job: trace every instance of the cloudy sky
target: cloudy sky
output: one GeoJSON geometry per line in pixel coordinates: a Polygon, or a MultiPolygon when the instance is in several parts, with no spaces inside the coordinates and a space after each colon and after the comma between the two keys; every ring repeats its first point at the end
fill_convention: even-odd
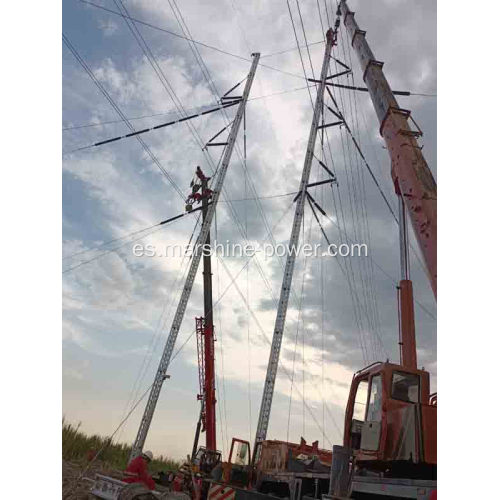
{"type": "MultiPolygon", "coordinates": [[[[196,164],[210,174],[222,153],[217,147],[202,152],[202,145],[232,119],[235,108],[141,136],[154,160],[135,137],[96,148],[74,150],[130,130],[69,49],[63,44],[63,411],[66,418],[89,432],[111,434],[133,403],[150,385],[169,330],[189,259],[134,257],[132,241],[157,245],[186,244],[197,227],[195,213],[157,231],[102,245],[181,213],[185,207],[179,190],[187,195],[196,164]]],[[[175,119],[181,113],[206,109],[249,72],[251,52],[262,53],[247,110],[247,160],[244,166],[242,133],[230,165],[212,234],[220,242],[285,243],[289,237],[293,212],[292,200],[299,183],[312,114],[311,103],[294,34],[294,26],[301,46],[306,44],[296,1],[290,2],[293,25],[286,1],[224,1],[96,0],[95,4],[67,0],[63,6],[63,33],[110,98],[137,130],[175,119]],[[117,13],[126,11],[135,21],[138,33],[117,13]],[[194,45],[167,32],[187,35],[206,45],[194,45]]],[[[375,359],[398,360],[398,333],[395,283],[399,274],[398,230],[395,223],[344,130],[330,128],[324,149],[328,165],[338,177],[338,186],[314,189],[313,194],[328,215],[321,220],[331,241],[338,244],[346,240],[368,244],[369,258],[301,257],[297,260],[268,437],[298,441],[301,435],[326,447],[340,442],[346,398],[352,373],[375,359]]],[[[216,335],[218,446],[225,453],[233,435],[253,441],[284,264],[283,258],[257,256],[248,263],[245,257],[213,259],[216,335]]],[[[377,2],[351,0],[350,4],[393,88],[424,94],[436,94],[436,8],[433,0],[381,0],[377,2]]],[[[154,452],[180,458],[190,452],[199,405],[194,317],[202,313],[202,288],[197,279],[178,338],[179,351],[168,370],[172,378],[165,383],[146,444],[154,452]]],[[[337,100],[385,193],[395,208],[389,160],[368,95],[335,90],[337,100]]],[[[433,387],[436,383],[436,309],[433,295],[415,252],[411,252],[415,296],[419,363],[431,372],[433,387]]],[[[333,2],[300,1],[300,13],[310,50],[301,49],[306,76],[319,75],[324,50],[323,33],[335,18],[333,2]]],[[[400,97],[400,106],[409,109],[424,132],[423,150],[432,172],[436,173],[436,98],[425,96],[400,97]]],[[[353,68],[355,85],[363,85],[357,61],[342,29],[333,55],[353,68]]],[[[301,239],[313,244],[322,242],[319,228],[307,208],[301,239]]],[[[121,441],[133,441],[143,409],[141,403],[118,435],[121,441]]],[[[312,181],[326,179],[316,161],[311,174],[312,181]]],[[[352,77],[343,77],[339,83],[352,84],[352,77]]],[[[315,155],[324,155],[318,143],[315,155]]]]}

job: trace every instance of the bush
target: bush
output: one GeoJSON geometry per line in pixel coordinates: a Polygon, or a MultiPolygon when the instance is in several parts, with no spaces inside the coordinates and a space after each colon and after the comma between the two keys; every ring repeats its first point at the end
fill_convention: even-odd
{"type": "MultiPolygon", "coordinates": [[[[98,458],[100,460],[110,467],[125,470],[131,450],[131,446],[123,443],[113,443],[110,437],[103,437],[95,434],[90,436],[80,430],[81,422],[76,426],[63,420],[62,431],[62,456],[64,460],[89,461],[93,460],[98,452],[102,449],[98,458]]],[[[169,471],[174,471],[179,469],[180,463],[161,455],[153,460],[149,465],[150,472],[169,471]]]]}

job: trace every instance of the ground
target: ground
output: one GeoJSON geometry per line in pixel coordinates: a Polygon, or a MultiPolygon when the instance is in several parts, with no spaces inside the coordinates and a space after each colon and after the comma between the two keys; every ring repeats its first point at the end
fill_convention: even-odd
{"type": "MultiPolygon", "coordinates": [[[[90,482],[82,479],[76,484],[79,477],[83,470],[87,467],[86,463],[78,461],[72,461],[62,460],[62,496],[63,500],[88,500],[89,496],[88,492],[91,486],[90,482]]],[[[85,473],[85,477],[93,478],[96,472],[108,475],[114,475],[117,471],[105,466],[102,462],[95,460],[85,473]]]]}

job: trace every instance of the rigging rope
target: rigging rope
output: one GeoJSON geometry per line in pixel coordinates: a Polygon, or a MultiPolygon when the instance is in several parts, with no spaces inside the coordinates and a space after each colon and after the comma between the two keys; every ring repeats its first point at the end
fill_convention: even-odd
{"type": "MultiPolygon", "coordinates": [[[[346,175],[348,196],[352,223],[356,239],[358,231],[361,229],[361,234],[364,233],[365,222],[360,226],[360,214],[359,210],[361,209],[361,220],[365,221],[365,214],[363,209],[359,207],[358,198],[360,197],[357,191],[354,171],[352,168],[352,154],[349,142],[347,142],[347,151],[341,129],[340,135],[344,160],[344,171],[346,175]],[[349,163],[352,169],[347,169],[347,158],[349,158],[349,163]]],[[[368,354],[368,346],[363,338],[363,332],[373,331],[375,326],[370,302],[368,298],[369,294],[368,289],[366,269],[364,270],[358,264],[358,271],[360,279],[362,295],[362,299],[364,303],[364,310],[366,314],[367,324],[368,328],[365,329],[363,325],[364,322],[361,315],[358,318],[360,330],[360,336],[362,351],[364,351],[365,361],[368,354]]],[[[357,292],[354,284],[355,278],[354,269],[352,269],[352,264],[349,260],[345,269],[352,275],[352,287],[357,297],[357,292]]],[[[339,189],[339,202],[342,211],[342,203],[339,189]]],[[[341,94],[342,106],[344,109],[345,107],[341,94]]],[[[328,94],[334,99],[327,87],[328,94]]],[[[337,58],[333,57],[336,65],[337,63],[337,58]]],[[[341,112],[340,114],[345,122],[346,121],[341,112]]],[[[338,105],[336,110],[340,111],[338,105]]],[[[357,156],[354,160],[358,161],[357,156]]]]}
{"type": "MultiPolygon", "coordinates": [[[[222,372],[223,388],[223,402],[224,414],[226,437],[227,442],[226,443],[227,448],[229,449],[229,440],[227,428],[227,413],[225,380],[224,365],[224,358],[222,328],[222,319],[220,297],[220,281],[219,260],[216,261],[217,271],[218,301],[218,305],[217,310],[218,310],[219,330],[219,344],[221,356],[220,355],[222,372]]],[[[217,214],[216,210],[215,217],[215,238],[218,242],[218,233],[217,214]]]]}
{"type": "MultiPolygon", "coordinates": [[[[173,308],[175,298],[178,294],[181,286],[185,279],[188,269],[188,265],[192,256],[187,257],[189,252],[185,251],[180,266],[180,270],[177,274],[175,281],[171,289],[176,291],[171,295],[167,310],[167,301],[165,301],[161,314],[157,321],[157,325],[149,343],[140,368],[138,372],[127,402],[124,408],[124,413],[131,402],[137,398],[143,382],[151,363],[153,355],[156,351],[161,337],[160,333],[162,332],[173,308]]],[[[188,245],[190,244],[201,219],[201,214],[199,214],[193,228],[188,245]]]]}
{"type": "MultiPolygon", "coordinates": [[[[248,368],[248,406],[249,416],[248,420],[249,428],[249,443],[252,439],[252,411],[251,388],[251,347],[250,336],[249,315],[248,310],[246,319],[247,325],[247,348],[248,354],[247,358],[248,368]]],[[[244,181],[245,197],[248,197],[247,152],[247,142],[246,119],[246,108],[243,115],[243,151],[244,173],[244,181]]],[[[246,299],[249,304],[249,265],[246,270],[246,299]]],[[[248,211],[245,203],[245,236],[248,241],[248,211]]],[[[234,9],[234,2],[233,7],[234,9]]]]}
{"type": "MultiPolygon", "coordinates": [[[[241,299],[245,304],[245,305],[250,312],[252,318],[257,325],[260,331],[262,337],[269,346],[271,346],[271,342],[262,326],[253,312],[246,301],[244,295],[241,291],[235,282],[235,287],[239,294],[241,299]]],[[[314,414],[309,406],[305,401],[303,393],[294,385],[295,388],[304,402],[305,406],[316,425],[323,434],[331,446],[332,442],[325,436],[324,430],[318,422],[314,414]]],[[[292,380],[289,372],[279,359],[279,367],[285,374],[290,381],[292,380]]],[[[218,257],[224,268],[229,277],[232,278],[232,275],[222,259],[218,255],[218,257]]],[[[339,428],[338,430],[340,435],[342,436],[339,428]]],[[[251,258],[250,256],[249,262],[251,258]]]]}

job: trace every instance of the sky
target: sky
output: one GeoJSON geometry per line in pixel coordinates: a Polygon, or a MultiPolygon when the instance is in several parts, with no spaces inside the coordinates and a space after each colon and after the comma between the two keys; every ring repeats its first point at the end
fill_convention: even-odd
{"type": "MultiPolygon", "coordinates": [[[[63,297],[63,414],[88,432],[110,435],[152,382],[179,297],[189,259],[133,256],[133,243],[186,245],[197,226],[195,213],[150,234],[144,233],[100,247],[106,242],[143,229],[182,212],[189,185],[197,164],[210,174],[220,159],[220,147],[201,151],[204,144],[234,117],[234,108],[142,135],[156,162],[134,137],[99,147],[74,150],[129,132],[128,128],[64,43],[62,47],[63,169],[63,297]]],[[[243,133],[239,135],[211,233],[219,242],[287,243],[293,215],[293,195],[299,184],[313,110],[294,33],[303,47],[305,31],[310,50],[300,49],[307,77],[320,74],[327,22],[335,20],[333,2],[302,1],[289,3],[294,25],[286,1],[97,1],[93,4],[70,0],[63,2],[63,33],[119,109],[136,129],[147,128],[214,105],[217,99],[249,73],[251,52],[262,53],[246,112],[247,159],[243,159],[243,133]],[[138,41],[124,18],[115,13],[125,11],[137,21],[138,41]],[[144,41],[160,68],[155,71],[141,47],[144,41]],[[187,40],[171,35],[184,33],[198,41],[197,52],[187,40]]],[[[315,188],[312,194],[328,215],[320,219],[331,241],[339,244],[347,238],[368,245],[369,257],[338,258],[323,256],[297,259],[269,427],[268,438],[315,441],[326,448],[341,443],[344,411],[352,374],[374,360],[398,361],[398,323],[395,282],[399,279],[399,251],[397,226],[344,129],[332,126],[325,141],[326,164],[336,173],[338,186],[315,188]]],[[[285,258],[257,256],[247,263],[246,257],[213,258],[216,344],[218,446],[225,455],[233,435],[253,442],[285,258]]],[[[431,96],[399,97],[400,106],[409,110],[424,133],[421,143],[430,169],[436,175],[436,5],[432,0],[370,2],[352,0],[349,4],[393,88],[431,96]]],[[[199,273],[183,320],[167,380],[164,384],[145,447],[156,453],[180,459],[190,452],[198,413],[198,376],[194,317],[203,314],[203,295],[199,273]]],[[[390,175],[390,162],[368,94],[334,90],[337,101],[393,209],[397,206],[390,175]]],[[[413,239],[410,271],[414,283],[418,363],[430,371],[432,388],[436,387],[436,305],[413,239]]],[[[334,56],[352,67],[353,77],[341,77],[338,83],[363,86],[359,66],[342,26],[334,56]]],[[[117,433],[118,440],[132,443],[144,408],[144,398],[117,433]]],[[[307,208],[300,241],[314,244],[323,241],[317,224],[307,208]]],[[[325,172],[314,162],[310,181],[325,180],[325,172]]],[[[318,141],[316,156],[324,155],[318,141]]]]}

